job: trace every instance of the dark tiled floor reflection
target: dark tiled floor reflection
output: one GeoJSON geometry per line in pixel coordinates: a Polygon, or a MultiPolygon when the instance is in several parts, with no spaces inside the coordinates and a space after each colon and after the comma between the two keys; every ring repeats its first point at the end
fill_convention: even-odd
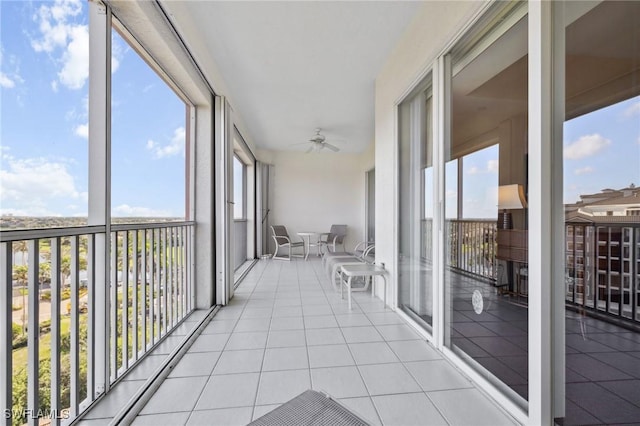
{"type": "Polygon", "coordinates": [[[510,297],[497,295],[496,289],[489,284],[464,276],[453,273],[449,275],[451,286],[453,310],[451,329],[452,345],[464,352],[523,397],[527,399],[528,329],[527,309],[524,305],[515,303],[510,297]],[[481,293],[483,303],[482,310],[475,310],[472,301],[472,297],[475,291],[481,293]]]}
{"type": "MultiPolygon", "coordinates": [[[[566,357],[567,407],[564,425],[618,424],[640,424],[640,335],[618,326],[573,312],[566,311],[566,357]]],[[[464,352],[523,397],[527,398],[528,330],[526,305],[516,303],[507,296],[498,296],[493,288],[472,278],[451,274],[453,301],[452,341],[456,347],[464,352]],[[476,315],[471,302],[474,290],[479,290],[483,294],[484,307],[482,313],[476,315]]]]}

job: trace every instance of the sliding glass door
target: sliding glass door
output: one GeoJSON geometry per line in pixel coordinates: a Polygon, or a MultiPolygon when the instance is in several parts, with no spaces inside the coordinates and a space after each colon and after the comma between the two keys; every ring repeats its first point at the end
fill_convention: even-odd
{"type": "Polygon", "coordinates": [[[451,103],[448,138],[445,142],[444,160],[447,164],[444,176],[445,181],[444,268],[445,305],[444,344],[465,362],[516,401],[525,401],[528,395],[527,222],[527,176],[528,58],[526,5],[510,4],[496,4],[449,52],[451,87],[449,98],[451,103]]]}
{"type": "Polygon", "coordinates": [[[418,88],[415,93],[399,106],[400,131],[399,138],[399,219],[398,305],[406,313],[420,322],[430,331],[433,324],[433,256],[434,250],[433,237],[434,199],[433,195],[434,183],[434,163],[432,129],[432,96],[429,76],[425,80],[428,86],[418,88]]]}

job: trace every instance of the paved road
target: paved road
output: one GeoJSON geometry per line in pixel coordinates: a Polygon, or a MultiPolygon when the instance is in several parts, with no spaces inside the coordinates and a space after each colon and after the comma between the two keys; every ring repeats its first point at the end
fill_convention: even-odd
{"type": "MultiPolygon", "coordinates": [[[[51,319],[51,305],[50,301],[41,300],[39,306],[39,318],[40,322],[51,319]]],[[[12,311],[12,321],[19,325],[23,325],[23,309],[12,311]]],[[[69,309],[70,310],[71,299],[61,300],[61,312],[66,315],[69,309]]],[[[13,306],[23,306],[23,296],[13,296],[13,306]]],[[[28,322],[28,297],[24,295],[24,302],[26,305],[24,311],[24,320],[28,322]]],[[[86,294],[80,298],[80,303],[87,302],[88,297],[86,294]]]]}

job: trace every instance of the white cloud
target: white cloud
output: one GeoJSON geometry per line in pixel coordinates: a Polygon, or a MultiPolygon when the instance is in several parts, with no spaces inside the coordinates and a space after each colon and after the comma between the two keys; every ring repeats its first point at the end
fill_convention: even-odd
{"type": "Polygon", "coordinates": [[[611,140],[605,138],[598,134],[594,134],[590,135],[584,135],[575,141],[570,143],[564,147],[564,155],[566,159],[576,160],[595,155],[604,149],[612,143],[611,140]]]}
{"type": "Polygon", "coordinates": [[[592,167],[588,166],[585,167],[576,169],[574,171],[575,176],[576,175],[581,175],[593,173],[595,171],[592,167]]]}
{"type": "Polygon", "coordinates": [[[11,207],[3,207],[3,212],[24,213],[31,215],[56,215],[49,208],[52,201],[57,199],[80,200],[85,199],[84,193],[78,191],[75,181],[68,168],[69,162],[65,160],[50,160],[42,157],[36,158],[17,159],[7,154],[3,154],[3,167],[0,171],[0,185],[2,189],[0,196],[0,204],[11,207]]]}
{"type": "Polygon", "coordinates": [[[497,160],[488,160],[487,165],[487,171],[491,173],[498,173],[499,169],[499,161],[497,160]]]}
{"type": "Polygon", "coordinates": [[[498,168],[499,163],[498,160],[488,160],[486,164],[486,168],[485,169],[481,169],[476,166],[471,166],[467,172],[468,175],[486,174],[491,173],[498,173],[498,168]]]}
{"type": "Polygon", "coordinates": [[[62,84],[71,89],[81,89],[84,85],[89,75],[89,35],[87,26],[73,26],[70,31],[70,41],[62,57],[63,66],[61,71],[58,74],[59,79],[62,84]]]}
{"type": "Polygon", "coordinates": [[[114,208],[113,211],[114,216],[139,217],[170,217],[171,215],[169,211],[165,210],[158,210],[146,207],[142,207],[130,206],[126,204],[122,204],[114,208]]]}
{"type": "Polygon", "coordinates": [[[635,116],[640,116],[640,101],[638,101],[626,108],[622,115],[626,118],[629,118],[635,116]]]}
{"type": "MultiPolygon", "coordinates": [[[[19,72],[19,65],[18,60],[13,56],[9,56],[9,68],[11,68],[11,72],[4,72],[0,71],[0,87],[7,89],[10,89],[15,87],[17,83],[22,83],[24,80],[20,77],[19,72]]],[[[5,62],[3,59],[4,56],[2,47],[0,50],[0,67],[6,68],[6,64],[4,67],[5,62]]]]}
{"type": "Polygon", "coordinates": [[[7,89],[9,89],[15,87],[15,81],[14,81],[5,74],[1,72],[0,73],[0,87],[7,89]]]}
{"type": "Polygon", "coordinates": [[[66,21],[70,18],[72,18],[80,14],[82,10],[82,0],[56,0],[52,6],[48,6],[49,3],[41,6],[35,14],[34,19],[38,24],[42,38],[32,40],[31,45],[36,52],[46,52],[51,53],[57,48],[66,46],[70,30],[74,26],[66,21]]]}
{"type": "Polygon", "coordinates": [[[87,123],[76,126],[74,133],[78,136],[83,138],[88,139],[89,134],[88,123],[87,123]]]}
{"type": "Polygon", "coordinates": [[[154,157],[158,159],[182,154],[184,157],[185,135],[185,131],[184,127],[180,127],[175,129],[170,141],[167,145],[162,146],[150,139],[146,142],[146,148],[154,153],[154,157]]]}
{"type": "Polygon", "coordinates": [[[119,69],[120,63],[124,55],[125,50],[120,43],[116,40],[112,38],[112,43],[111,50],[112,48],[111,67],[111,72],[114,73],[119,69]]]}
{"type": "MultiPolygon", "coordinates": [[[[82,0],[56,0],[52,5],[46,4],[41,6],[34,17],[34,21],[38,23],[40,37],[32,40],[31,45],[36,52],[48,53],[60,66],[58,77],[59,82],[68,88],[76,90],[83,87],[88,77],[89,71],[89,45],[88,26],[71,21],[81,13],[83,4],[82,0]]],[[[52,83],[52,90],[57,91],[58,85],[52,83]]]]}

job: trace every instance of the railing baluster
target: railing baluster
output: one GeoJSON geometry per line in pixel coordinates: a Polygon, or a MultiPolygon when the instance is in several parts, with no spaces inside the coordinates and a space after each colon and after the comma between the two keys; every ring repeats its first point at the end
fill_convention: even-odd
{"type": "Polygon", "coordinates": [[[122,274],[123,280],[121,300],[122,300],[122,339],[121,343],[122,347],[122,363],[123,371],[127,370],[129,366],[129,357],[128,353],[129,345],[128,305],[129,297],[129,257],[128,240],[129,231],[124,231],[122,239],[122,274]]]}
{"type": "Polygon", "coordinates": [[[110,327],[111,347],[109,351],[111,368],[110,375],[110,381],[113,383],[118,376],[117,353],[118,349],[117,344],[117,304],[118,306],[117,289],[118,282],[117,275],[118,240],[118,232],[113,232],[111,236],[111,251],[110,255],[111,263],[110,273],[111,277],[110,282],[110,297],[111,301],[110,306],[110,327]]]}
{"type": "Polygon", "coordinates": [[[174,306],[174,285],[173,281],[174,277],[173,270],[173,252],[174,248],[173,235],[173,227],[166,228],[167,236],[167,247],[165,251],[167,258],[166,265],[167,285],[167,296],[166,298],[168,306],[168,327],[171,328],[174,324],[175,317],[174,306]]]}
{"type": "Polygon", "coordinates": [[[161,228],[162,242],[161,258],[162,292],[162,336],[166,335],[167,331],[168,312],[168,308],[167,275],[167,228],[161,228]]]}
{"type": "Polygon", "coordinates": [[[185,253],[185,261],[186,279],[187,283],[186,286],[187,310],[190,311],[193,305],[195,306],[191,299],[192,295],[191,281],[191,233],[192,229],[187,227],[185,236],[186,238],[186,244],[187,250],[185,253]]]}
{"type": "Polygon", "coordinates": [[[87,398],[89,402],[93,401],[96,397],[95,374],[95,328],[96,324],[95,311],[95,251],[96,239],[95,234],[86,235],[87,241],[87,308],[87,343],[86,347],[87,353],[86,359],[87,365],[87,398]]]}
{"type": "MultiPolygon", "coordinates": [[[[51,259],[50,269],[51,275],[51,282],[50,286],[51,292],[51,330],[50,334],[51,340],[51,358],[50,362],[51,378],[51,400],[50,407],[56,413],[61,413],[61,396],[60,392],[61,384],[60,366],[61,368],[60,349],[61,298],[60,291],[62,286],[61,277],[61,249],[60,238],[51,238],[51,249],[50,247],[51,259]]],[[[59,419],[56,415],[52,421],[52,425],[59,425],[59,419]]]]}
{"type": "Polygon", "coordinates": [[[180,249],[179,240],[179,227],[173,227],[173,242],[172,246],[173,270],[174,302],[173,300],[174,310],[174,326],[181,319],[180,314],[180,294],[179,287],[180,289],[179,262],[180,249]]]}
{"type": "Polygon", "coordinates": [[[150,229],[150,244],[148,261],[150,262],[149,269],[149,279],[150,277],[149,286],[150,293],[149,298],[149,305],[150,333],[150,337],[151,345],[155,344],[156,339],[155,332],[155,281],[155,246],[156,242],[155,235],[155,229],[150,229]]]}
{"type": "Polygon", "coordinates": [[[186,281],[186,261],[185,256],[186,252],[185,239],[185,227],[181,225],[180,230],[180,245],[181,249],[180,253],[181,275],[181,317],[185,316],[187,311],[186,306],[186,293],[185,289],[186,281]]]}
{"type": "Polygon", "coordinates": [[[148,314],[147,305],[147,231],[142,229],[141,254],[141,293],[142,313],[141,318],[142,322],[141,327],[142,336],[141,349],[144,354],[147,349],[148,336],[147,327],[147,312],[148,314]]]}
{"type": "MultiPolygon", "coordinates": [[[[12,376],[12,342],[13,338],[12,333],[12,307],[13,257],[12,242],[4,242],[0,244],[0,270],[4,272],[0,280],[0,367],[3,379],[0,382],[0,408],[3,413],[11,413],[12,405],[12,376]]],[[[7,426],[11,426],[12,420],[9,416],[1,416],[0,424],[7,426]]]]}
{"type": "Polygon", "coordinates": [[[138,297],[139,285],[138,254],[138,241],[139,231],[135,230],[132,233],[133,240],[132,241],[132,267],[133,271],[132,275],[133,279],[132,302],[132,358],[134,362],[138,359],[138,339],[139,331],[138,326],[139,302],[138,297]]]}
{"type": "Polygon", "coordinates": [[[39,275],[39,240],[33,239],[28,241],[28,303],[29,307],[28,312],[28,381],[27,393],[29,414],[27,423],[36,426],[38,425],[38,420],[36,414],[39,408],[39,319],[39,285],[38,281],[39,275]]]}
{"type": "Polygon", "coordinates": [[[79,340],[80,331],[79,322],[79,249],[78,235],[71,237],[71,279],[70,288],[71,292],[70,305],[70,371],[71,375],[70,396],[70,408],[72,417],[77,416],[79,411],[79,393],[80,387],[79,372],[80,368],[79,353],[80,349],[79,340]]]}
{"type": "Polygon", "coordinates": [[[155,268],[156,276],[156,289],[157,293],[155,299],[157,304],[156,307],[157,332],[157,339],[160,339],[162,335],[161,321],[163,314],[161,307],[161,279],[162,259],[161,255],[162,251],[161,236],[161,231],[159,228],[157,231],[155,253],[154,257],[156,264],[155,268]]]}

